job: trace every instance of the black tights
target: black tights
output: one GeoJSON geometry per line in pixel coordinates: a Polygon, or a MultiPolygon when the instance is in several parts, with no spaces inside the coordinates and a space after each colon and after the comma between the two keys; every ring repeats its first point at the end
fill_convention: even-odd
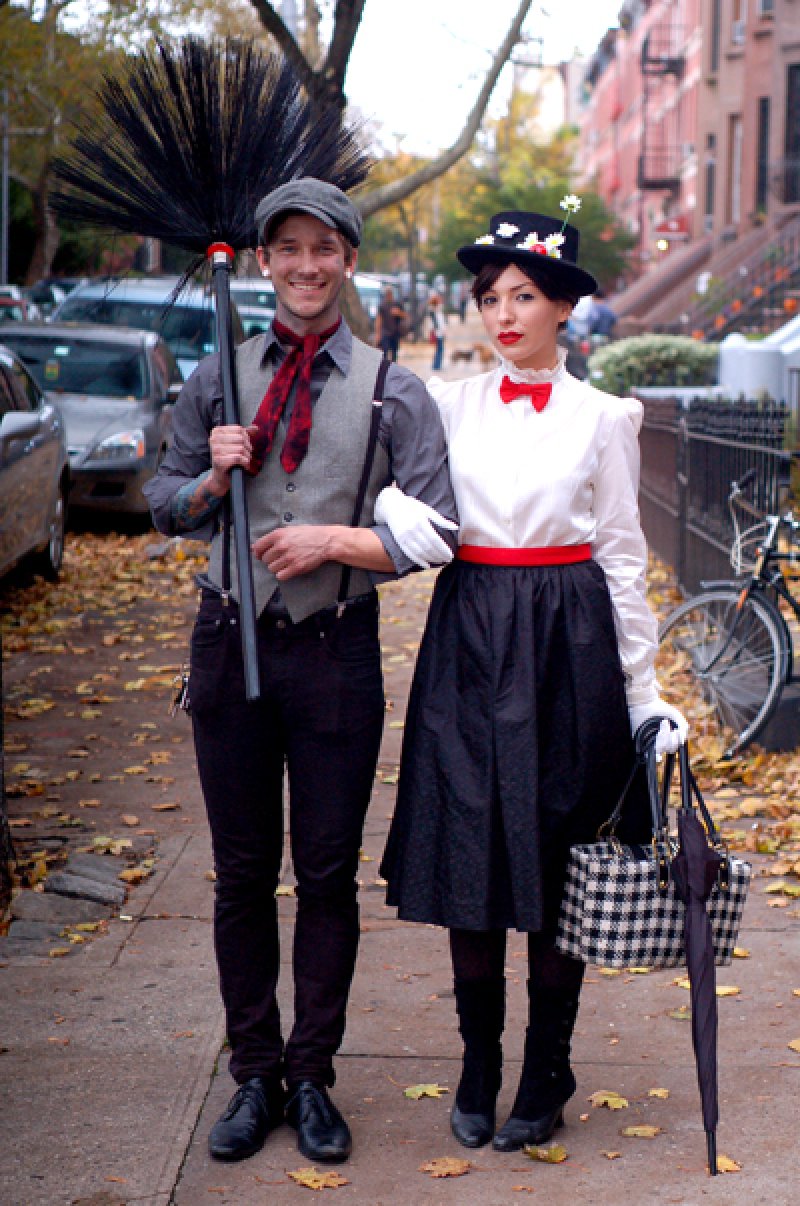
{"type": "MultiPolygon", "coordinates": [[[[505,930],[485,931],[473,931],[453,929],[449,931],[451,955],[455,980],[459,982],[502,979],[504,974],[507,935],[505,930]]],[[[527,937],[530,981],[535,985],[547,990],[569,995],[580,991],[585,965],[580,961],[558,951],[548,936],[541,933],[528,933],[527,937]]]]}

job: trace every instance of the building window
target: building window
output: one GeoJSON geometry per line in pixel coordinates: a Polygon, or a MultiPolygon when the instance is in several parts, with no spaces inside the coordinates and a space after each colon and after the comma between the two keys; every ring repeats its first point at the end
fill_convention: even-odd
{"type": "Polygon", "coordinates": [[[785,137],[784,194],[783,200],[788,203],[800,201],[800,63],[788,67],[785,137]]]}
{"type": "Polygon", "coordinates": [[[775,8],[775,0],[757,0],[757,15],[760,17],[770,17],[774,16],[775,8]]]}
{"type": "Polygon", "coordinates": [[[706,149],[704,169],[704,229],[708,234],[713,230],[716,186],[716,137],[714,133],[708,133],[706,139],[706,149]]]}
{"type": "Polygon", "coordinates": [[[742,141],[743,131],[741,115],[732,115],[729,120],[728,161],[728,189],[726,217],[728,224],[737,226],[741,219],[741,187],[742,165],[742,141]]]}
{"type": "Polygon", "coordinates": [[[731,42],[735,45],[740,45],[745,42],[746,34],[747,0],[733,0],[732,7],[731,42]]]}
{"type": "Polygon", "coordinates": [[[756,212],[766,212],[767,206],[769,167],[769,137],[770,115],[770,97],[762,97],[758,99],[757,116],[757,154],[756,177],[755,208],[756,212]]]}
{"type": "Polygon", "coordinates": [[[711,74],[716,75],[719,69],[720,55],[721,15],[721,0],[712,0],[711,7],[710,56],[709,66],[711,74]]]}

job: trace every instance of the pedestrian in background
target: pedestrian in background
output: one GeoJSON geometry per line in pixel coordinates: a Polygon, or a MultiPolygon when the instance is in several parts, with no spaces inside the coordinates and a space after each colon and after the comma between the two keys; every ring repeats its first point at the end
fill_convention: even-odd
{"type": "Polygon", "coordinates": [[[446,322],[443,304],[441,296],[436,293],[431,293],[428,302],[429,339],[433,346],[433,358],[431,367],[434,372],[439,371],[442,367],[443,363],[446,328],[446,322]]]}
{"type": "MultiPolygon", "coordinates": [[[[376,581],[415,568],[384,525],[372,523],[376,494],[392,480],[416,499],[394,491],[410,505],[423,498],[455,520],[441,419],[423,384],[405,368],[388,366],[380,411],[374,402],[386,366],[380,352],[355,338],[340,314],[340,293],[355,269],[362,223],[349,197],[329,183],[301,177],[269,193],[256,208],[259,263],[278,299],[272,327],[236,348],[236,365],[242,426],[223,425],[219,357],[206,357],[185,384],[174,410],[173,442],[147,492],[159,531],[212,540],[208,574],[200,577],[201,601],[192,637],[189,694],[199,774],[211,829],[215,866],[214,938],[236,1093],[210,1133],[211,1156],[232,1162],[253,1155],[285,1117],[297,1132],[299,1149],[309,1161],[342,1161],[352,1150],[348,1125],[329,1097],[360,936],[356,876],[364,820],[372,789],[384,717],[376,581]],[[234,466],[244,467],[254,566],[261,698],[246,702],[232,549],[219,518],[234,466]],[[283,857],[283,770],[288,775],[288,816],[297,898],[293,951],[294,1021],[285,1045],[276,997],[280,960],[276,891],[283,857]],[[361,479],[367,483],[360,523],[353,513],[361,479]]],[[[453,554],[440,537],[440,561],[453,554]]]]}
{"type": "Polygon", "coordinates": [[[403,325],[407,318],[406,312],[396,299],[394,290],[388,285],[384,291],[382,300],[378,309],[375,326],[375,345],[380,348],[388,360],[396,362],[398,357],[400,337],[402,333],[403,325]]]}
{"type": "Polygon", "coordinates": [[[598,336],[605,340],[610,339],[617,321],[617,316],[613,309],[607,301],[605,293],[602,289],[598,288],[591,300],[591,306],[588,319],[590,336],[598,336]]]}
{"type": "MultiPolygon", "coordinates": [[[[490,231],[456,254],[474,276],[473,297],[501,365],[469,380],[431,383],[447,433],[450,469],[461,521],[457,557],[438,576],[416,667],[405,726],[397,805],[381,870],[400,918],[449,928],[457,1013],[464,1046],[463,1069],[451,1115],[453,1135],[465,1146],[511,1151],[550,1139],[576,1086],[569,1058],[585,965],[556,949],[555,936],[570,846],[594,839],[599,825],[611,814],[634,763],[633,733],[650,717],[670,717],[661,727],[656,750],[675,749],[688,730],[683,716],[661,699],[654,675],[657,626],[645,597],[646,548],[637,508],[641,403],[600,392],[568,375],[557,337],[579,297],[592,293],[597,282],[577,265],[578,230],[543,214],[510,211],[493,216],[490,231]],[[510,1117],[495,1135],[495,1108],[501,1081],[505,999],[506,935],[511,928],[528,935],[528,1018],[521,1074],[510,1117]]],[[[651,827],[645,783],[632,795],[624,840],[648,841],[651,827]]],[[[564,198],[569,213],[579,205],[578,198],[564,198]]]]}

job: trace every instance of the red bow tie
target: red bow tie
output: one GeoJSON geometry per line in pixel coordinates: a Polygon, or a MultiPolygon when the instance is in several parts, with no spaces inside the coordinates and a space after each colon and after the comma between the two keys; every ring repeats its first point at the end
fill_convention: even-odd
{"type": "Polygon", "coordinates": [[[549,401],[552,390],[552,383],[538,383],[534,384],[522,382],[518,383],[512,381],[509,377],[505,376],[500,385],[500,395],[503,402],[508,403],[520,396],[529,396],[533,405],[537,412],[541,412],[549,401]]]}

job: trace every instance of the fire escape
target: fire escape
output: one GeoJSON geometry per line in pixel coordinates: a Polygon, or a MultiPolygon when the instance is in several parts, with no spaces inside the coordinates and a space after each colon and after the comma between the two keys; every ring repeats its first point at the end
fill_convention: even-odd
{"type": "Polygon", "coordinates": [[[673,111],[662,119],[659,130],[651,129],[651,118],[654,101],[663,99],[665,77],[672,76],[676,84],[682,77],[685,66],[685,55],[680,48],[680,31],[671,24],[653,28],[643,40],[640,63],[643,80],[642,101],[642,133],[637,178],[638,187],[643,190],[671,191],[676,196],[680,190],[680,166],[683,155],[677,124],[677,113],[673,111]]]}

